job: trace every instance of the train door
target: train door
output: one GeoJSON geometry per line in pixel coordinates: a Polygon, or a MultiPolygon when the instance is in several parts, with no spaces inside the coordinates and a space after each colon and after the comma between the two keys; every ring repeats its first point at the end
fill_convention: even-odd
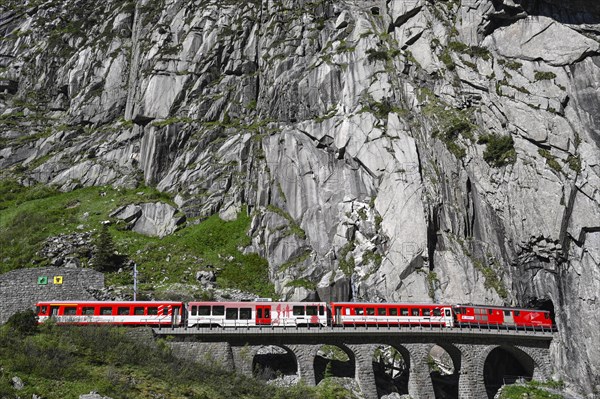
{"type": "Polygon", "coordinates": [[[334,323],[337,325],[341,325],[342,323],[342,308],[341,306],[337,306],[335,309],[335,318],[334,323]]]}
{"type": "Polygon", "coordinates": [[[515,324],[513,314],[511,310],[505,310],[503,311],[504,315],[504,324],[511,326],[514,326],[515,324]]]}
{"type": "Polygon", "coordinates": [[[271,305],[257,305],[256,308],[256,320],[255,318],[256,325],[270,325],[271,323],[271,305]]]}
{"type": "Polygon", "coordinates": [[[179,325],[180,321],[180,307],[178,306],[173,306],[172,309],[172,313],[171,322],[172,326],[176,326],[179,325]]]}
{"type": "Polygon", "coordinates": [[[454,319],[451,308],[442,308],[443,316],[443,322],[446,327],[453,327],[454,325],[454,319]]]}
{"type": "Polygon", "coordinates": [[[54,317],[58,316],[59,310],[59,306],[50,306],[50,317],[54,317]]]}

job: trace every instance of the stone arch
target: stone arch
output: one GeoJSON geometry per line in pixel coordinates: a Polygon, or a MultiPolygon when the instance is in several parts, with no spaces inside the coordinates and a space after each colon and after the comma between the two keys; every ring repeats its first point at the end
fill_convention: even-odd
{"type": "Polygon", "coordinates": [[[408,384],[410,376],[410,365],[411,360],[409,351],[403,345],[382,344],[374,346],[372,357],[373,371],[378,398],[395,392],[401,395],[408,394],[408,384]]]}
{"type": "Polygon", "coordinates": [[[478,375],[483,376],[483,380],[488,398],[492,399],[502,384],[514,383],[519,377],[532,378],[535,370],[535,361],[529,354],[516,347],[508,345],[497,345],[493,346],[488,346],[481,354],[480,360],[477,366],[477,371],[478,375]]]}
{"type": "Polygon", "coordinates": [[[285,376],[297,376],[299,371],[297,358],[293,350],[284,345],[265,345],[254,348],[252,359],[252,373],[254,377],[266,381],[276,379],[285,376]]]}
{"type": "Polygon", "coordinates": [[[342,377],[355,378],[356,370],[356,357],[353,351],[345,345],[341,344],[335,344],[333,345],[321,345],[316,353],[313,364],[314,366],[314,371],[315,383],[317,384],[330,374],[337,377],[342,377]]]}
{"type": "Polygon", "coordinates": [[[428,363],[433,390],[436,398],[441,397],[451,399],[458,399],[459,395],[459,380],[461,372],[462,360],[462,353],[457,347],[449,343],[437,342],[429,351],[428,363]],[[444,364],[442,359],[436,361],[434,360],[436,348],[443,351],[449,358],[451,364],[444,364]]]}

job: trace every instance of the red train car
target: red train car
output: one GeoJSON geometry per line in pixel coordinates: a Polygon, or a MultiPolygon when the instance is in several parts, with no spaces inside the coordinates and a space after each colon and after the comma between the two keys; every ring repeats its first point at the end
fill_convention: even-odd
{"type": "Polygon", "coordinates": [[[182,318],[184,307],[183,302],[136,301],[137,302],[127,301],[120,302],[114,301],[49,301],[47,302],[37,302],[36,307],[36,313],[38,317],[38,322],[42,323],[51,318],[60,324],[79,324],[83,325],[92,324],[144,325],[157,326],[161,325],[178,326],[182,325],[182,318]]]}
{"type": "Polygon", "coordinates": [[[454,320],[452,312],[452,305],[442,304],[391,303],[372,303],[346,302],[344,303],[331,303],[331,309],[334,325],[432,325],[450,327],[454,326],[454,320]]]}
{"type": "Polygon", "coordinates": [[[455,314],[457,324],[470,326],[474,325],[489,326],[505,326],[515,328],[524,328],[528,327],[537,328],[553,328],[553,323],[549,311],[530,309],[476,305],[455,305],[453,309],[455,314]]]}

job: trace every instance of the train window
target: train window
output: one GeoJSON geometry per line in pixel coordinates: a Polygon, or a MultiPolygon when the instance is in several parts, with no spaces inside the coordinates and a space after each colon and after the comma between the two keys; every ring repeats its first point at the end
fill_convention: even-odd
{"type": "Polygon", "coordinates": [[[415,308],[411,309],[411,315],[414,316],[418,316],[420,315],[419,310],[418,308],[415,308]]]}
{"type": "Polygon", "coordinates": [[[317,306],[307,306],[306,309],[306,315],[311,315],[309,316],[316,315],[318,311],[317,306]]]}
{"type": "Polygon", "coordinates": [[[350,308],[346,307],[345,310],[345,315],[350,315],[350,308]]]}
{"type": "Polygon", "coordinates": [[[76,315],[76,307],[65,307],[63,313],[65,315],[76,315]]]}
{"type": "Polygon", "coordinates": [[[266,308],[265,310],[264,317],[266,318],[270,318],[270,309],[266,308]]]}
{"type": "Polygon", "coordinates": [[[112,308],[110,307],[101,307],[100,310],[100,314],[103,315],[112,315],[112,308]]]}
{"type": "Polygon", "coordinates": [[[434,310],[433,308],[433,316],[441,316],[441,312],[440,309],[435,308],[434,310]]]}
{"type": "Polygon", "coordinates": [[[258,308],[256,311],[256,318],[258,319],[263,318],[263,310],[262,308],[258,308]]]}
{"type": "Polygon", "coordinates": [[[389,311],[389,315],[392,316],[397,316],[398,314],[398,309],[396,308],[390,308],[389,311]]]}
{"type": "Polygon", "coordinates": [[[128,307],[119,307],[118,310],[118,315],[129,315],[130,313],[130,308],[128,307]]]}
{"type": "Polygon", "coordinates": [[[364,309],[362,308],[355,308],[355,314],[358,315],[363,315],[364,313],[364,309]]]}
{"type": "Polygon", "coordinates": [[[251,319],[251,315],[252,313],[251,308],[240,308],[240,312],[239,313],[240,319],[244,320],[248,320],[251,319]]]}
{"type": "Polygon", "coordinates": [[[82,315],[94,315],[94,308],[92,307],[83,307],[82,310],[82,315]]]}
{"type": "Polygon", "coordinates": [[[386,316],[387,313],[385,308],[378,308],[377,310],[377,314],[380,316],[386,316]]]}
{"type": "Polygon", "coordinates": [[[169,311],[169,309],[170,308],[166,307],[164,309],[163,307],[163,312],[162,312],[164,316],[168,315],[169,311]]]}
{"type": "Polygon", "coordinates": [[[209,306],[198,306],[198,316],[206,316],[210,315],[211,309],[211,307],[209,306]]]}
{"type": "Polygon", "coordinates": [[[191,314],[192,316],[196,316],[197,314],[197,306],[193,305],[195,306],[191,306],[191,314]]]}
{"type": "Polygon", "coordinates": [[[514,316],[519,316],[520,315],[520,311],[514,311],[514,316]]]}
{"type": "Polygon", "coordinates": [[[222,316],[225,314],[225,310],[224,306],[213,306],[212,309],[212,314],[215,316],[222,316]]]}
{"type": "Polygon", "coordinates": [[[40,312],[38,313],[43,314],[47,314],[47,306],[41,306],[40,308],[40,312]]]}
{"type": "Polygon", "coordinates": [[[323,316],[325,313],[325,307],[323,306],[319,306],[319,315],[323,316]]]}
{"type": "Polygon", "coordinates": [[[158,308],[156,307],[148,307],[147,312],[148,315],[158,315],[158,308]]]}
{"type": "Polygon", "coordinates": [[[510,316],[510,311],[508,310],[504,310],[504,316],[510,316]]]}
{"type": "Polygon", "coordinates": [[[462,313],[462,308],[458,307],[455,308],[455,313],[458,315],[462,313]]]}
{"type": "Polygon", "coordinates": [[[296,316],[300,316],[304,315],[304,306],[293,306],[293,315],[296,316]]]}
{"type": "Polygon", "coordinates": [[[409,312],[407,308],[401,308],[400,311],[401,315],[404,316],[408,316],[409,314],[409,312]]]}
{"type": "Polygon", "coordinates": [[[134,315],[144,315],[144,308],[142,307],[134,307],[134,315]]]}
{"type": "Polygon", "coordinates": [[[238,309],[236,308],[227,308],[225,312],[225,318],[228,320],[234,320],[238,319],[238,309]]]}
{"type": "Polygon", "coordinates": [[[493,314],[493,310],[491,309],[489,309],[488,312],[489,315],[492,315],[493,314]]]}
{"type": "Polygon", "coordinates": [[[445,315],[449,317],[450,315],[451,317],[451,313],[449,309],[446,309],[445,311],[445,315]]]}
{"type": "Polygon", "coordinates": [[[367,315],[374,315],[375,313],[375,309],[373,308],[366,308],[366,311],[367,315]]]}
{"type": "Polygon", "coordinates": [[[431,314],[431,310],[429,309],[423,309],[422,312],[423,312],[423,316],[430,316],[431,314]]]}

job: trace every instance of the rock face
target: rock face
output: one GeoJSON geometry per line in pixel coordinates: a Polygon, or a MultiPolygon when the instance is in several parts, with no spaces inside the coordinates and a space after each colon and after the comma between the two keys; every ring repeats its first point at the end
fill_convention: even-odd
{"type": "MultiPolygon", "coordinates": [[[[143,182],[175,195],[177,206],[189,217],[219,214],[229,219],[243,203],[253,211],[252,249],[268,259],[278,294],[287,299],[341,299],[475,302],[541,306],[554,310],[560,336],[553,349],[555,373],[589,396],[600,390],[600,337],[595,320],[600,289],[600,9],[596,1],[521,0],[395,1],[250,2],[178,1],[95,2],[88,0],[38,3],[9,0],[0,11],[0,163],[3,176],[18,176],[24,184],[49,183],[66,190],[92,185],[134,186],[143,182]]],[[[158,225],[153,221],[173,218],[172,210],[153,204],[150,209],[122,209],[123,220],[141,222],[139,229],[159,235],[171,232],[172,223],[158,225]]]]}
{"type": "Polygon", "coordinates": [[[159,237],[163,237],[172,233],[183,225],[186,219],[184,215],[181,215],[177,209],[168,204],[157,202],[159,203],[144,203],[137,205],[129,205],[121,207],[111,213],[110,216],[122,220],[127,223],[128,228],[143,235],[159,237]]]}

